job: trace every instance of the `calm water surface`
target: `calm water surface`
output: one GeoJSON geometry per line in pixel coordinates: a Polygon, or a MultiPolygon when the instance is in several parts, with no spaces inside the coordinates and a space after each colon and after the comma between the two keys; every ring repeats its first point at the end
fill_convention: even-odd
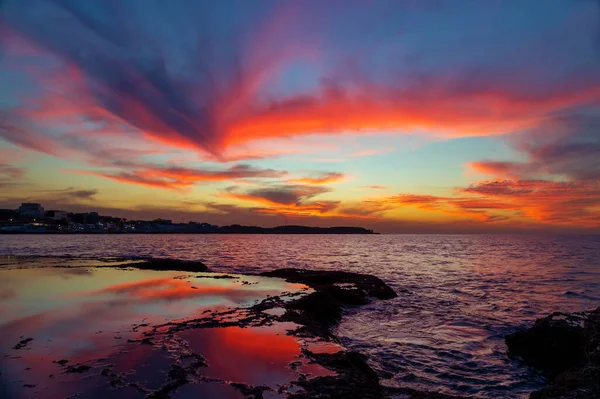
{"type": "Polygon", "coordinates": [[[213,273],[192,273],[90,267],[84,263],[60,259],[70,267],[46,267],[54,261],[9,263],[2,258],[0,273],[0,399],[58,399],[80,397],[88,399],[104,398],[141,399],[171,383],[173,366],[187,369],[185,386],[170,390],[169,396],[175,399],[196,398],[242,399],[246,397],[231,383],[269,387],[267,399],[281,399],[287,397],[285,393],[302,374],[310,377],[336,375],[332,371],[311,362],[303,355],[302,348],[311,350],[314,345],[336,353],[341,347],[317,340],[300,339],[286,333],[299,325],[283,322],[260,323],[260,316],[246,309],[271,295],[285,299],[311,291],[304,285],[287,283],[280,279],[252,276],[227,275],[227,279],[213,273]],[[246,318],[243,327],[235,323],[246,318]],[[216,321],[226,324],[216,328],[216,321]],[[194,365],[200,358],[203,363],[194,365]]]}
{"type": "Polygon", "coordinates": [[[600,306],[600,236],[563,237],[458,235],[291,236],[213,235],[122,235],[80,236],[0,236],[0,255],[28,255],[94,257],[152,256],[203,260],[212,270],[232,272],[254,272],[285,267],[345,270],[373,274],[382,278],[398,292],[399,297],[391,301],[378,301],[368,306],[349,311],[337,332],[345,344],[370,356],[372,366],[380,373],[386,385],[411,387],[479,397],[522,398],[544,381],[532,371],[507,358],[502,336],[553,311],[577,311],[600,306]]]}

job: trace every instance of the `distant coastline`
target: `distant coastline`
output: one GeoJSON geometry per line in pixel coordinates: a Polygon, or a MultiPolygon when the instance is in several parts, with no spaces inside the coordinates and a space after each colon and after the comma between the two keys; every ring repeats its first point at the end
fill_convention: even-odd
{"type": "Polygon", "coordinates": [[[270,235],[293,234],[351,234],[355,235],[360,234],[366,234],[370,235],[379,233],[360,227],[317,227],[290,225],[288,226],[280,226],[269,228],[265,227],[236,225],[226,226],[221,226],[216,229],[209,230],[203,229],[197,229],[192,224],[185,229],[147,231],[141,230],[108,230],[100,229],[80,231],[66,230],[44,230],[36,229],[32,230],[4,231],[0,230],[0,234],[259,234],[270,235]]]}
{"type": "Polygon", "coordinates": [[[371,230],[360,227],[339,226],[335,227],[316,227],[293,225],[271,227],[247,226],[236,224],[225,226],[220,226],[208,223],[191,221],[187,223],[176,223],[169,219],[139,220],[129,220],[124,218],[102,215],[97,212],[74,213],[61,210],[46,210],[41,204],[24,202],[18,209],[0,209],[0,234],[378,234],[371,230]]]}

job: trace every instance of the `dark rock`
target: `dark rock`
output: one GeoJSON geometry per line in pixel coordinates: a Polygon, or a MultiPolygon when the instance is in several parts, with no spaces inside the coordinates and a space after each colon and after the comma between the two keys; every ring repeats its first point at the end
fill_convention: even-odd
{"type": "Polygon", "coordinates": [[[170,370],[168,374],[169,378],[174,382],[181,384],[187,383],[187,375],[188,373],[186,369],[177,365],[172,365],[170,370]]]}
{"type": "Polygon", "coordinates": [[[460,396],[455,396],[434,392],[425,391],[421,391],[410,388],[386,388],[386,392],[393,397],[397,397],[399,396],[405,399],[466,399],[466,397],[460,396]]]}
{"type": "Polygon", "coordinates": [[[68,360],[64,359],[62,359],[58,361],[53,361],[53,363],[56,363],[62,366],[68,363],[68,360]]]}
{"type": "Polygon", "coordinates": [[[551,380],[551,386],[531,394],[530,398],[543,399],[573,398],[584,399],[600,398],[600,308],[593,311],[569,314],[556,313],[536,321],[533,327],[526,330],[517,332],[506,337],[506,343],[509,349],[509,355],[518,357],[526,363],[539,369],[548,375],[551,380]]]}
{"type": "Polygon", "coordinates": [[[317,271],[298,269],[279,269],[274,271],[262,273],[261,276],[282,278],[289,282],[304,284],[312,288],[315,292],[284,304],[288,310],[282,319],[304,325],[304,333],[314,336],[330,336],[329,328],[340,320],[342,316],[342,307],[347,306],[356,306],[368,303],[372,298],[383,299],[389,299],[397,296],[393,290],[377,277],[355,273],[336,271],[317,271]]]}
{"type": "Polygon", "coordinates": [[[368,297],[373,297],[379,299],[388,299],[395,298],[397,295],[392,288],[388,286],[380,279],[374,276],[342,271],[318,271],[290,268],[261,273],[262,276],[282,278],[289,282],[306,284],[317,291],[328,291],[342,303],[350,305],[358,305],[368,303],[368,297]]]}
{"type": "Polygon", "coordinates": [[[74,365],[70,365],[72,366],[68,366],[65,370],[66,373],[81,373],[86,372],[91,369],[91,367],[86,365],[80,365],[76,366],[74,365]]]}
{"type": "Polygon", "coordinates": [[[230,385],[234,388],[241,392],[246,398],[263,398],[263,392],[271,390],[269,387],[263,386],[252,386],[240,383],[231,383],[230,385]]]}
{"type": "Polygon", "coordinates": [[[197,272],[203,272],[208,271],[208,267],[200,261],[190,261],[175,259],[165,259],[151,258],[143,261],[127,264],[128,267],[132,267],[144,270],[174,271],[197,272]]]}
{"type": "MultiPolygon", "coordinates": [[[[366,304],[374,298],[381,299],[388,299],[396,297],[396,293],[380,279],[374,276],[336,271],[313,271],[297,269],[281,269],[263,273],[262,276],[282,278],[289,282],[305,284],[316,292],[282,303],[277,301],[264,301],[256,307],[283,306],[288,310],[280,319],[294,322],[303,326],[295,334],[321,338],[337,339],[331,334],[331,327],[341,320],[344,307],[366,304]]],[[[378,375],[367,363],[365,357],[354,351],[341,351],[333,354],[308,354],[317,363],[336,372],[336,376],[319,377],[311,379],[302,378],[294,383],[304,389],[300,392],[290,393],[289,398],[300,399],[319,397],[324,398],[357,398],[366,399],[387,397],[384,388],[380,385],[378,375]]]]}
{"type": "Polygon", "coordinates": [[[285,305],[289,309],[299,310],[302,313],[293,313],[295,321],[304,325],[308,325],[315,323],[328,326],[337,322],[341,319],[342,313],[342,308],[340,302],[328,292],[317,292],[300,298],[285,305]]]}
{"type": "Polygon", "coordinates": [[[302,387],[304,391],[288,395],[290,399],[305,399],[317,397],[325,398],[338,399],[346,398],[353,399],[366,399],[385,398],[385,393],[384,388],[380,385],[378,376],[370,367],[366,362],[366,357],[356,352],[349,351],[343,351],[333,354],[324,354],[314,355],[315,361],[320,364],[339,374],[335,376],[319,377],[311,379],[297,381],[296,384],[302,387]]]}
{"type": "Polygon", "coordinates": [[[33,338],[25,338],[18,342],[13,348],[13,349],[17,350],[21,349],[25,347],[32,341],[33,341],[33,338]]]}

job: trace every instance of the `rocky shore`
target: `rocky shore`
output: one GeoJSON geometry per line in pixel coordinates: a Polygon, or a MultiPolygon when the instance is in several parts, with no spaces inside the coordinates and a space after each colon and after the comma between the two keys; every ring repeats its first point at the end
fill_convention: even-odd
{"type": "Polygon", "coordinates": [[[59,349],[50,349],[61,338],[41,339],[47,332],[43,330],[23,330],[24,325],[18,318],[7,331],[15,337],[8,347],[1,350],[7,368],[0,373],[0,389],[6,397],[51,394],[67,396],[96,397],[119,395],[135,398],[174,399],[197,395],[205,397],[260,399],[283,398],[299,399],[318,398],[342,399],[417,398],[447,399],[451,396],[409,389],[385,388],[363,354],[343,348],[333,331],[347,308],[396,297],[395,291],[375,276],[337,271],[313,271],[298,269],[280,269],[253,275],[211,273],[203,263],[170,259],[122,259],[88,260],[49,258],[19,258],[7,260],[3,267],[35,277],[35,270],[43,268],[42,276],[61,276],[77,286],[76,280],[94,281],[102,287],[91,291],[74,292],[66,296],[90,298],[89,309],[104,314],[102,322],[127,317],[139,318],[128,314],[138,306],[188,306],[194,310],[187,313],[182,308],[180,318],[158,322],[156,318],[136,323],[125,329],[104,331],[93,315],[88,326],[79,320],[82,316],[73,316],[74,328],[65,324],[66,309],[57,309],[58,324],[50,324],[45,328],[60,329],[78,336],[71,346],[86,347],[90,342],[103,343],[93,352],[76,350],[70,355],[59,349]],[[216,294],[220,299],[212,305],[200,305],[216,294]],[[249,298],[259,298],[247,306],[249,298]],[[117,278],[127,281],[118,284],[117,278]]]}
{"type": "MultiPolygon", "coordinates": [[[[269,297],[251,308],[245,316],[234,321],[217,321],[219,314],[209,314],[206,319],[170,325],[168,331],[179,331],[191,328],[211,326],[244,326],[269,324],[273,322],[291,322],[300,327],[288,333],[296,337],[325,342],[339,343],[338,338],[332,333],[332,329],[342,318],[344,309],[348,307],[364,305],[374,300],[385,300],[394,298],[398,295],[379,278],[371,275],[338,271],[321,271],[287,268],[261,273],[262,277],[280,278],[292,283],[303,284],[314,290],[309,294],[292,298],[276,297],[269,297]],[[278,308],[286,309],[281,315],[265,317],[265,313],[278,308]]],[[[301,389],[296,392],[293,388],[284,393],[288,399],[307,399],[312,398],[335,399],[376,399],[391,398],[414,399],[460,399],[459,397],[405,388],[386,388],[380,384],[378,375],[368,364],[368,359],[358,352],[346,350],[324,353],[313,352],[306,348],[302,353],[312,362],[334,371],[334,375],[311,378],[301,378],[291,384],[301,389]]],[[[174,270],[190,272],[208,271],[207,267],[200,262],[192,262],[169,259],[149,259],[127,265],[136,268],[151,270],[174,270]]],[[[263,398],[267,391],[266,387],[238,386],[247,398],[263,398]]],[[[171,382],[150,397],[155,398],[168,398],[168,390],[185,381],[185,370],[180,370],[179,383],[171,382]]],[[[146,333],[148,341],[152,342],[154,334],[166,326],[157,326],[152,332],[146,333]]],[[[227,278],[229,275],[221,275],[217,278],[227,278]]]]}
{"type": "Polygon", "coordinates": [[[600,399],[600,308],[591,311],[575,313],[554,313],[544,318],[538,319],[531,328],[508,335],[506,341],[510,356],[518,358],[527,364],[540,370],[547,375],[551,383],[550,386],[534,392],[530,395],[530,399],[600,399]]]}
{"type": "MultiPolygon", "coordinates": [[[[383,280],[371,275],[337,271],[323,271],[288,268],[253,274],[212,273],[202,262],[171,259],[85,259],[24,257],[7,259],[2,264],[24,283],[35,277],[64,279],[72,291],[68,294],[58,291],[64,306],[76,306],[72,318],[65,307],[43,315],[46,320],[39,326],[40,315],[22,319],[18,314],[9,328],[1,331],[13,335],[0,350],[7,367],[0,371],[0,393],[6,397],[28,397],[61,390],[62,396],[101,397],[112,395],[144,399],[177,399],[194,395],[232,399],[314,398],[409,399],[455,399],[459,397],[409,388],[384,387],[364,354],[344,348],[334,329],[349,308],[394,298],[398,295],[383,280]],[[55,330],[73,334],[75,341],[68,345],[84,348],[91,342],[99,346],[92,353],[78,348],[70,354],[49,348],[61,339],[61,334],[47,339],[55,330]],[[110,323],[122,318],[130,323],[109,330],[110,323]],[[165,318],[144,313],[165,307],[165,318]],[[94,289],[80,290],[78,280],[82,287],[97,284],[94,289]],[[84,307],[77,305],[82,298],[90,299],[84,307]],[[21,394],[10,396],[15,388],[21,394]],[[49,322],[56,316],[57,324],[49,322]]],[[[532,327],[506,336],[509,356],[539,370],[547,376],[550,385],[530,394],[531,399],[600,399],[600,312],[600,308],[592,311],[568,314],[556,313],[536,321],[532,327]]]]}

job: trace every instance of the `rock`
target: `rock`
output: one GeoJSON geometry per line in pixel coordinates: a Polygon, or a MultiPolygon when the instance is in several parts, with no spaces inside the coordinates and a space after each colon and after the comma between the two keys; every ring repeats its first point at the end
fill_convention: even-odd
{"type": "Polygon", "coordinates": [[[551,386],[538,391],[531,394],[530,398],[543,399],[573,398],[584,399],[600,398],[600,308],[593,311],[569,314],[555,313],[536,321],[533,327],[510,335],[505,338],[509,351],[509,355],[519,357],[522,361],[543,371],[551,379],[551,386]]]}
{"type": "Polygon", "coordinates": [[[24,338],[16,344],[13,348],[13,349],[18,350],[25,348],[32,340],[33,342],[33,338],[24,338]]]}
{"type": "Polygon", "coordinates": [[[316,291],[282,305],[288,310],[281,319],[294,322],[303,326],[302,332],[304,335],[330,337],[330,327],[341,320],[343,306],[356,306],[369,303],[372,298],[383,299],[389,299],[397,296],[395,292],[381,280],[374,276],[348,272],[334,271],[318,271],[288,268],[261,273],[261,276],[282,278],[289,282],[305,284],[316,291]]]}
{"type": "Polygon", "coordinates": [[[82,373],[86,372],[91,369],[91,367],[86,365],[69,365],[71,366],[67,366],[67,368],[65,370],[66,373],[82,373]]]}
{"type": "Polygon", "coordinates": [[[317,291],[326,291],[330,293],[342,303],[350,305],[359,305],[367,303],[370,296],[379,299],[388,299],[395,298],[397,295],[392,288],[388,286],[380,279],[374,276],[342,271],[318,271],[290,268],[261,273],[262,276],[275,277],[282,278],[289,282],[306,284],[317,291]]]}
{"type": "Polygon", "coordinates": [[[296,384],[302,387],[303,391],[289,396],[290,399],[306,399],[314,397],[348,399],[354,398],[359,399],[369,399],[382,398],[386,397],[384,389],[379,383],[379,379],[377,375],[366,362],[366,357],[354,351],[341,351],[334,354],[320,354],[314,356],[317,363],[322,365],[333,371],[338,372],[336,376],[319,377],[311,379],[297,381],[296,384]]]}

